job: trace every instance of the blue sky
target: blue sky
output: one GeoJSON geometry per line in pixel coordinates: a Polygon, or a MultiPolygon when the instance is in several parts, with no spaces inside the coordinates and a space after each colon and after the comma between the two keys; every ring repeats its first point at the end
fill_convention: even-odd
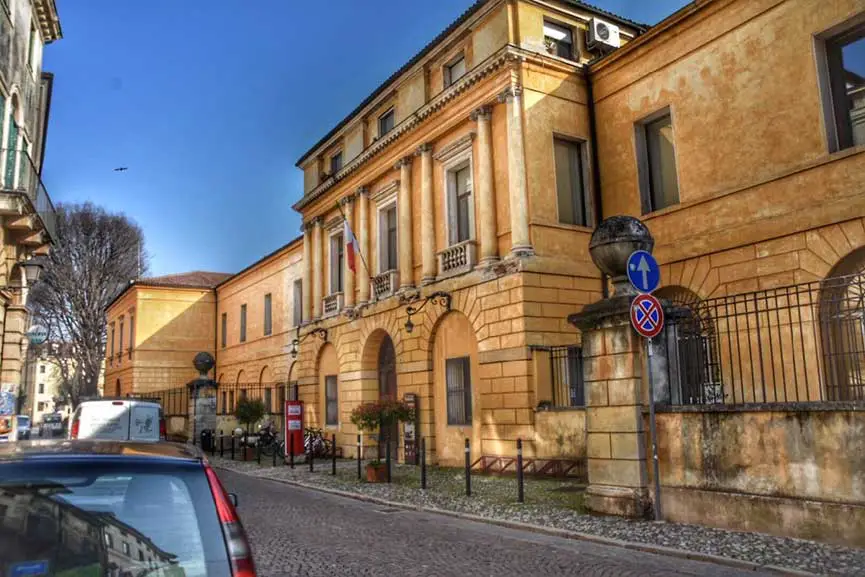
{"type": "MultiPolygon", "coordinates": [[[[158,275],[197,269],[234,273],[298,235],[300,220],[291,207],[302,192],[302,175],[293,163],[374,89],[468,7],[473,0],[438,0],[431,2],[396,0],[329,0],[325,3],[282,0],[57,0],[65,38],[46,48],[44,69],[56,74],[43,177],[54,202],[90,201],[127,214],[142,226],[152,259],[151,272],[158,275]],[[127,172],[113,172],[113,168],[127,166],[127,172]]],[[[683,0],[595,0],[600,7],[640,22],[654,23],[687,3],[683,0]]]]}

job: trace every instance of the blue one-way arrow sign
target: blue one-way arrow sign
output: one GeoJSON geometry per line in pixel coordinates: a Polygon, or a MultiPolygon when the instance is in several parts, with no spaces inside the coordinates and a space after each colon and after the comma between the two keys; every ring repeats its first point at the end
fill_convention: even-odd
{"type": "Polygon", "coordinates": [[[629,280],[634,287],[641,293],[650,293],[659,287],[660,279],[660,271],[657,262],[649,252],[643,250],[639,250],[632,253],[629,258],[627,264],[627,272],[629,280]]]}

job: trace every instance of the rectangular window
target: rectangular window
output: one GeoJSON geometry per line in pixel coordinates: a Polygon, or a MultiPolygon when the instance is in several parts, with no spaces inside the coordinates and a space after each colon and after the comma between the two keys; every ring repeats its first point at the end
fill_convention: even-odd
{"type": "Polygon", "coordinates": [[[397,269],[398,265],[397,258],[397,210],[395,204],[380,212],[380,228],[379,232],[380,248],[380,259],[379,272],[381,273],[397,269]]]}
{"type": "Polygon", "coordinates": [[[466,73],[466,64],[464,55],[462,53],[458,58],[454,60],[449,64],[444,67],[444,86],[449,87],[466,73]]]}
{"type": "Polygon", "coordinates": [[[337,375],[329,375],[325,377],[326,411],[326,425],[338,425],[338,392],[337,375]]]}
{"type": "Polygon", "coordinates": [[[668,111],[660,115],[655,115],[637,126],[637,139],[641,189],[644,214],[662,209],[679,203],[679,197],[673,129],[671,115],[668,111]]]}
{"type": "Polygon", "coordinates": [[[302,296],[303,285],[302,280],[295,280],[293,287],[293,323],[296,327],[302,324],[302,313],[303,307],[302,303],[303,295],[302,296]]]}
{"type": "Polygon", "coordinates": [[[122,355],[124,344],[124,318],[123,316],[120,317],[119,334],[120,332],[119,341],[118,357],[121,357],[122,355]]]}
{"type": "Polygon", "coordinates": [[[330,174],[332,175],[336,173],[342,169],[343,163],[343,154],[341,150],[330,158],[330,174]]]}
{"type": "Polygon", "coordinates": [[[229,401],[228,408],[229,412],[234,412],[235,408],[235,393],[232,389],[232,391],[229,391],[229,401]]]}
{"type": "Polygon", "coordinates": [[[592,226],[592,221],[589,197],[585,185],[583,159],[583,144],[558,138],[554,138],[554,151],[559,223],[583,226],[592,226]]]}
{"type": "Polygon", "coordinates": [[[44,383],[39,383],[38,386],[38,393],[40,394],[44,394],[44,383]]]}
{"type": "Polygon", "coordinates": [[[344,238],[342,233],[330,236],[330,294],[338,293],[343,291],[344,253],[344,238]]]}
{"type": "Polygon", "coordinates": [[[266,387],[264,391],[264,400],[265,412],[269,414],[273,411],[272,404],[272,391],[270,387],[266,387]]]}
{"type": "Polygon", "coordinates": [[[43,374],[46,372],[46,368],[45,365],[40,365],[39,370],[40,373],[43,374]]]}
{"type": "Polygon", "coordinates": [[[472,420],[472,402],[470,357],[446,359],[447,418],[449,425],[470,425],[472,420]]]}
{"type": "Polygon", "coordinates": [[[378,120],[379,128],[379,137],[383,136],[387,133],[392,130],[395,124],[395,113],[393,107],[386,112],[380,116],[378,120]]]}
{"type": "Polygon", "coordinates": [[[567,26],[547,21],[545,21],[543,26],[545,47],[549,53],[564,58],[573,60],[575,53],[573,47],[573,30],[567,26]]]}
{"type": "Polygon", "coordinates": [[[449,241],[451,245],[471,239],[473,235],[472,225],[473,219],[471,165],[467,162],[455,168],[448,170],[446,174],[447,182],[449,215],[448,219],[449,241]]]}
{"type": "Polygon", "coordinates": [[[133,351],[135,344],[134,337],[135,339],[135,318],[134,314],[130,314],[129,337],[129,341],[128,356],[131,360],[133,351]]]}
{"type": "Polygon", "coordinates": [[[45,407],[45,403],[40,401],[40,402],[37,403],[37,410],[40,411],[44,411],[45,407]]]}
{"type": "Polygon", "coordinates": [[[268,336],[272,334],[272,294],[266,294],[264,298],[264,335],[268,336]]]}
{"type": "Polygon", "coordinates": [[[559,407],[585,407],[582,355],[582,347],[568,346],[551,348],[552,396],[553,405],[559,407]]]}
{"type": "Polygon", "coordinates": [[[240,342],[246,342],[247,335],[246,331],[247,325],[247,304],[242,304],[240,311],[240,342]]]}
{"type": "Polygon", "coordinates": [[[860,25],[827,39],[825,43],[826,62],[828,71],[828,99],[827,106],[831,121],[826,123],[830,128],[830,142],[834,151],[865,144],[865,25],[860,25]]]}
{"type": "Polygon", "coordinates": [[[221,409],[222,409],[221,413],[225,415],[228,411],[227,398],[227,393],[226,391],[222,391],[222,405],[221,409]]]}
{"type": "Polygon", "coordinates": [[[281,385],[278,389],[278,398],[277,400],[278,404],[275,410],[276,414],[283,414],[285,405],[286,397],[286,385],[281,385]]]}
{"type": "Polygon", "coordinates": [[[221,347],[224,348],[227,346],[227,313],[222,313],[221,318],[221,347]]]}
{"type": "Polygon", "coordinates": [[[28,40],[28,45],[27,62],[32,72],[34,69],[34,61],[35,45],[37,34],[35,24],[31,23],[29,39],[28,40]]]}
{"type": "Polygon", "coordinates": [[[128,556],[130,553],[130,548],[128,543],[127,542],[123,542],[122,544],[122,548],[123,554],[128,556]]]}

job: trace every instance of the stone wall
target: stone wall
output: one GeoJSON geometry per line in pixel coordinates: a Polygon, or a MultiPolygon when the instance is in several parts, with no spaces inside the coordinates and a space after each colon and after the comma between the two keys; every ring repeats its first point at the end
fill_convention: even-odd
{"type": "Polygon", "coordinates": [[[757,531],[824,541],[846,545],[865,546],[865,411],[861,406],[813,405],[780,407],[776,405],[756,410],[739,410],[735,407],[664,412],[657,415],[663,517],[669,521],[704,524],[732,529],[757,531]]]}

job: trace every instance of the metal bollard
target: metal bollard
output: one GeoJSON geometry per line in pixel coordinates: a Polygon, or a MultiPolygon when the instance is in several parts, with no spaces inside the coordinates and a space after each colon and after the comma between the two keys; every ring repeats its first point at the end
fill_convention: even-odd
{"type": "Polygon", "coordinates": [[[261,455],[262,451],[261,449],[261,445],[259,441],[256,442],[257,463],[259,465],[261,465],[261,455]]]}
{"type": "Polygon", "coordinates": [[[357,436],[357,470],[358,480],[362,480],[362,443],[361,436],[359,433],[357,436]]]}
{"type": "Polygon", "coordinates": [[[335,476],[337,467],[336,448],[336,436],[334,433],[332,436],[332,475],[335,476]]]}
{"type": "Polygon", "coordinates": [[[467,437],[465,440],[465,472],[466,492],[466,496],[471,496],[471,470],[470,472],[471,465],[470,446],[470,442],[467,437]]]}
{"type": "Polygon", "coordinates": [[[293,434],[289,443],[289,447],[290,467],[292,469],[294,469],[295,465],[295,456],[294,451],[293,434]]]}
{"type": "Polygon", "coordinates": [[[212,435],[210,439],[211,456],[215,456],[215,452],[216,446],[215,439],[212,435]]]}
{"type": "Polygon", "coordinates": [[[232,431],[231,438],[231,460],[235,460],[235,437],[233,432],[232,431]]]}
{"type": "Polygon", "coordinates": [[[313,443],[311,438],[310,442],[308,454],[309,468],[310,472],[314,472],[314,456],[313,443]]]}
{"type": "Polygon", "coordinates": [[[524,503],[524,481],[523,462],[522,439],[518,437],[517,442],[517,471],[518,493],[518,503],[524,503]]]}
{"type": "Polygon", "coordinates": [[[387,479],[387,483],[391,483],[392,478],[391,469],[391,457],[390,442],[390,438],[388,434],[386,441],[386,465],[387,479]]]}
{"type": "Polygon", "coordinates": [[[273,459],[272,466],[276,468],[277,460],[277,454],[279,451],[279,444],[277,441],[273,447],[273,459]]]}
{"type": "Polygon", "coordinates": [[[224,456],[224,435],[220,430],[220,457],[223,458],[224,456]]]}
{"type": "Polygon", "coordinates": [[[425,438],[422,437],[420,444],[420,455],[421,477],[421,489],[427,489],[426,453],[425,438]]]}

